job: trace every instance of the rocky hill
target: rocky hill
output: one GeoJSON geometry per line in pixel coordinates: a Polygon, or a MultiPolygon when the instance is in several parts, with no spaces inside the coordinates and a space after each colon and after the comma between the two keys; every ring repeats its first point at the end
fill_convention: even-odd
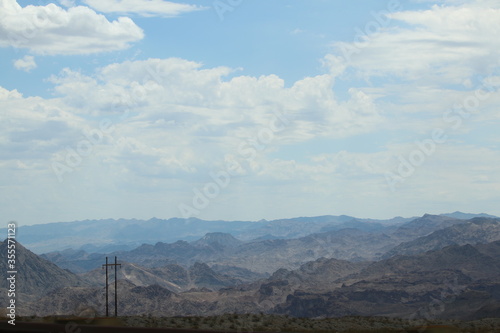
{"type": "MultiPolygon", "coordinates": [[[[118,280],[128,281],[136,286],[145,287],[151,285],[157,285],[167,289],[173,292],[181,292],[194,289],[206,289],[215,290],[244,283],[249,279],[240,279],[216,272],[207,265],[203,263],[196,263],[192,266],[187,268],[174,264],[170,264],[166,266],[153,268],[142,267],[136,264],[118,261],[121,265],[117,270],[117,274],[118,280]]],[[[105,287],[105,270],[100,268],[79,275],[82,279],[95,286],[105,287]]],[[[114,269],[109,271],[109,277],[110,281],[114,281],[114,269]]]]}
{"type": "Polygon", "coordinates": [[[500,240],[489,244],[456,246],[452,246],[436,251],[414,256],[400,256],[374,263],[354,274],[336,281],[343,286],[325,293],[299,290],[287,296],[286,302],[276,305],[275,312],[298,316],[323,316],[366,315],[407,317],[431,315],[435,318],[466,319],[484,318],[497,311],[495,316],[500,315],[500,282],[498,278],[500,271],[500,240]]]}
{"type": "MultiPolygon", "coordinates": [[[[19,243],[16,243],[15,253],[16,257],[16,281],[17,297],[21,302],[26,301],[31,301],[42,295],[50,291],[64,286],[73,287],[91,285],[73,273],[63,269],[51,262],[38,256],[19,243]]],[[[10,270],[7,266],[7,260],[0,260],[0,270],[5,273],[10,270]]],[[[7,241],[0,242],[0,253],[7,254],[7,241]]],[[[0,288],[7,289],[9,283],[5,277],[0,280],[0,288]]],[[[2,292],[2,297],[7,294],[2,292]]]]}
{"type": "Polygon", "coordinates": [[[238,247],[245,242],[237,239],[228,233],[216,232],[213,233],[208,233],[200,239],[192,243],[195,247],[199,247],[203,248],[212,247],[218,250],[222,250],[222,251],[238,247]]]}

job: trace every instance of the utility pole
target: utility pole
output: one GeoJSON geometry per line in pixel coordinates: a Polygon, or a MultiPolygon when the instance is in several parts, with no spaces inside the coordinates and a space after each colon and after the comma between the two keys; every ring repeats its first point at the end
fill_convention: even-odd
{"type": "Polygon", "coordinates": [[[105,301],[106,307],[106,317],[109,317],[108,302],[108,257],[106,257],[106,264],[104,265],[105,267],[106,283],[105,287],[106,295],[106,303],[105,301]]]}
{"type": "Polygon", "coordinates": [[[117,266],[118,266],[117,262],[117,258],[115,255],[115,261],[114,265],[115,271],[115,317],[117,317],[117,285],[117,266]]]}
{"type": "Polygon", "coordinates": [[[115,297],[114,301],[115,305],[115,317],[117,317],[117,304],[118,306],[117,299],[117,267],[122,265],[121,264],[117,264],[117,258],[115,255],[115,263],[113,264],[108,264],[108,257],[106,257],[106,264],[102,265],[104,269],[105,267],[106,273],[106,317],[109,317],[108,298],[108,266],[114,266],[115,270],[115,297]]]}

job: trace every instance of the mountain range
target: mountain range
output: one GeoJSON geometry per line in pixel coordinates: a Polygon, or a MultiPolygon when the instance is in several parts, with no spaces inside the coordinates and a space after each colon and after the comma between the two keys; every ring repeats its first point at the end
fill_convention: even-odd
{"type": "MultiPolygon", "coordinates": [[[[107,253],[123,250],[130,250],[144,244],[154,244],[158,242],[194,241],[209,233],[219,232],[228,233],[241,240],[246,241],[257,239],[285,239],[302,237],[313,233],[341,229],[353,223],[363,222],[361,226],[367,228],[380,227],[409,221],[413,219],[398,217],[386,220],[360,219],[344,215],[338,216],[303,217],[268,221],[208,221],[195,218],[184,219],[180,218],[172,218],[167,220],[154,218],[148,220],[122,219],[85,220],[81,221],[52,223],[18,227],[18,240],[37,254],[68,249],[83,250],[87,252],[98,252],[107,253]]],[[[0,229],[0,234],[6,234],[6,229],[0,229]]]]}
{"type": "Polygon", "coordinates": [[[342,228],[312,234],[298,238],[257,240],[244,242],[226,233],[210,233],[195,241],[189,242],[180,240],[173,243],[144,244],[132,250],[114,252],[110,254],[98,253],[90,254],[82,250],[70,250],[47,253],[42,256],[61,266],[78,273],[100,267],[107,255],[117,256],[124,261],[138,264],[145,267],[160,267],[171,264],[176,264],[187,268],[197,262],[203,262],[220,271],[237,270],[244,270],[245,274],[258,278],[268,276],[280,268],[296,269],[303,264],[323,257],[354,261],[367,261],[383,259],[398,254],[411,254],[441,248],[447,245],[473,243],[500,240],[500,235],[494,231],[498,229],[498,219],[479,217],[468,221],[444,216],[426,215],[398,225],[391,225],[367,232],[363,225],[367,224],[371,226],[373,222],[361,222],[354,220],[349,221],[349,225],[341,224],[342,228]],[[353,224],[360,226],[353,229],[353,224]]]}
{"type": "MultiPolygon", "coordinates": [[[[220,232],[230,234],[241,241],[287,239],[304,237],[312,234],[349,228],[353,228],[369,232],[384,232],[411,221],[417,217],[406,218],[400,217],[384,220],[361,218],[343,215],[337,216],[329,216],[302,217],[269,221],[264,220],[256,221],[209,221],[192,218],[187,219],[173,218],[167,220],[154,218],[148,220],[128,219],[109,219],[51,223],[27,226],[19,225],[17,229],[17,239],[37,254],[70,249],[77,250],[83,250],[90,253],[109,253],[118,251],[131,250],[143,244],[154,244],[158,242],[171,243],[181,240],[192,242],[202,237],[206,234],[220,232]]],[[[440,215],[460,220],[465,220],[477,217],[495,218],[495,216],[484,214],[473,214],[455,212],[440,215]]],[[[0,229],[0,235],[8,233],[5,228],[0,229]]]]}
{"type": "MultiPolygon", "coordinates": [[[[278,314],[302,317],[379,316],[415,318],[474,319],[500,316],[500,219],[481,216],[464,220],[456,216],[428,215],[395,223],[351,219],[332,224],[326,218],[316,221],[322,225],[317,232],[292,238],[273,238],[279,236],[245,239],[223,232],[209,232],[193,241],[178,240],[170,243],[143,244],[131,250],[121,250],[110,253],[87,252],[82,249],[69,249],[38,255],[19,244],[17,250],[21,315],[79,314],[90,309],[101,314],[104,307],[104,271],[101,267],[106,256],[117,256],[122,267],[118,269],[119,313],[123,315],[149,314],[155,316],[213,315],[228,313],[259,313],[278,314]]],[[[2,281],[0,289],[7,288],[6,281],[2,281]]],[[[6,251],[4,241],[0,246],[0,251],[6,251]]],[[[7,292],[2,291],[2,302],[7,292]]]]}

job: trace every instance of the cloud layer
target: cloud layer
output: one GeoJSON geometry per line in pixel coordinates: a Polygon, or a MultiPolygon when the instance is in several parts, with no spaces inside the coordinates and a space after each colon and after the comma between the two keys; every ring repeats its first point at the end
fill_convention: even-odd
{"type": "MultiPolygon", "coordinates": [[[[116,128],[123,141],[129,141],[142,150],[141,154],[148,155],[157,163],[162,163],[170,154],[174,169],[180,166],[184,170],[196,170],[203,165],[211,164],[210,160],[214,153],[221,158],[228,153],[236,153],[240,142],[256,139],[261,129],[269,127],[270,121],[278,112],[287,118],[287,124],[273,140],[273,146],[304,142],[316,137],[342,138],[372,130],[382,119],[370,97],[359,90],[352,89],[350,101],[338,102],[332,92],[334,79],[327,75],[308,78],[297,82],[291,88],[285,88],[282,80],[274,75],[258,77],[238,76],[227,79],[230,69],[223,67],[204,69],[201,64],[180,59],[153,59],[109,65],[90,77],[68,70],[51,79],[65,104],[81,114],[102,117],[117,117],[127,114],[126,120],[116,128]],[[137,128],[149,128],[147,132],[137,131],[137,128]]],[[[172,173],[168,168],[164,168],[165,173],[172,173]]]]}
{"type": "MultiPolygon", "coordinates": [[[[196,61],[171,57],[111,62],[93,70],[66,68],[48,78],[52,97],[25,97],[17,90],[0,87],[0,181],[11,191],[0,196],[0,210],[9,217],[19,214],[19,201],[34,203],[21,214],[54,220],[71,220],[76,218],[180,216],[179,204],[193,205],[193,197],[223,175],[231,173],[230,184],[220,190],[200,212],[201,218],[252,219],[342,213],[360,216],[385,217],[456,210],[494,213],[499,199],[500,180],[496,171],[500,158],[498,135],[500,92],[499,5],[486,1],[451,1],[419,11],[400,10],[387,15],[387,25],[352,42],[334,42],[331,51],[323,57],[324,72],[288,84],[274,73],[252,76],[227,66],[208,66],[196,61]]],[[[142,30],[126,17],[112,22],[88,7],[72,7],[66,10],[54,5],[21,7],[14,1],[1,1],[0,45],[29,49],[31,54],[78,54],[123,49],[144,36],[142,30]],[[9,36],[23,36],[24,31],[27,37],[11,40],[9,36]]],[[[141,12],[136,1],[123,2],[113,8],[87,1],[98,11],[170,16],[200,8],[149,0],[141,12]]],[[[13,61],[16,68],[28,71],[37,66],[32,55],[13,61]]]]}

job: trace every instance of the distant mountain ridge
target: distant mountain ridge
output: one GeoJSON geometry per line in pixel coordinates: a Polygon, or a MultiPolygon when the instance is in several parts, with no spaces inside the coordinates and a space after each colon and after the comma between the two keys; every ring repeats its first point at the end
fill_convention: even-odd
{"type": "MultiPolygon", "coordinates": [[[[246,241],[257,239],[283,239],[298,238],[317,233],[351,227],[359,228],[365,231],[382,231],[384,227],[399,225],[413,220],[417,217],[406,218],[400,217],[384,220],[380,220],[342,215],[338,216],[328,215],[313,217],[301,217],[268,221],[207,221],[194,218],[185,219],[179,218],[172,218],[167,220],[154,218],[148,220],[128,219],[109,219],[51,223],[28,226],[18,226],[18,240],[27,246],[35,253],[44,253],[69,249],[108,253],[116,251],[130,250],[144,244],[154,244],[158,242],[194,241],[202,237],[206,234],[216,232],[229,233],[239,240],[246,241]]],[[[455,212],[447,215],[456,215],[451,217],[461,219],[465,217],[480,217],[486,214],[477,215],[455,212]]],[[[0,229],[0,233],[6,234],[6,229],[0,229]]]]}
{"type": "Polygon", "coordinates": [[[389,258],[395,255],[409,255],[421,253],[433,250],[438,250],[450,245],[461,245],[483,243],[487,243],[500,240],[500,219],[487,218],[481,217],[477,217],[462,223],[452,223],[449,227],[437,230],[429,234],[407,242],[403,242],[386,253],[382,258],[389,258]]]}
{"type": "Polygon", "coordinates": [[[496,216],[488,214],[483,213],[477,214],[464,213],[459,211],[457,211],[452,213],[440,214],[440,215],[454,218],[458,219],[462,219],[467,220],[472,219],[477,217],[494,218],[498,218],[498,216],[496,216]]]}
{"type": "Polygon", "coordinates": [[[436,215],[426,214],[421,217],[414,219],[399,226],[392,234],[392,236],[397,238],[402,241],[412,240],[418,237],[425,236],[437,230],[442,229],[457,224],[465,223],[466,220],[458,219],[450,217],[443,215],[436,215]]]}
{"type": "MultiPolygon", "coordinates": [[[[294,269],[305,263],[322,257],[353,261],[366,261],[377,260],[400,254],[415,254],[454,244],[465,244],[467,240],[472,243],[494,241],[500,239],[499,231],[494,231],[500,227],[491,221],[497,220],[486,218],[477,218],[486,223],[493,223],[490,232],[485,231],[476,235],[463,233],[461,242],[450,235],[454,229],[446,229],[472,223],[470,221],[441,216],[427,214],[421,217],[399,225],[392,225],[380,230],[378,225],[374,228],[366,228],[372,231],[364,231],[359,228],[346,228],[317,233],[294,239],[275,239],[244,242],[226,233],[209,233],[194,242],[179,241],[172,243],[159,242],[153,245],[144,244],[130,251],[121,251],[113,253],[125,261],[138,264],[145,267],[159,267],[171,264],[177,264],[186,268],[198,262],[206,263],[210,266],[224,267],[235,272],[242,269],[260,276],[271,274],[279,268],[294,269]],[[433,238],[433,232],[446,230],[450,234],[444,238],[448,241],[430,243],[420,240],[433,238]],[[419,245],[410,250],[403,250],[413,244],[419,245]]],[[[89,254],[76,251],[64,251],[42,255],[44,257],[65,268],[81,273],[97,267],[104,261],[105,254],[89,254]]],[[[352,219],[349,224],[363,223],[352,219]]],[[[463,229],[462,233],[473,231],[463,229]]]]}

